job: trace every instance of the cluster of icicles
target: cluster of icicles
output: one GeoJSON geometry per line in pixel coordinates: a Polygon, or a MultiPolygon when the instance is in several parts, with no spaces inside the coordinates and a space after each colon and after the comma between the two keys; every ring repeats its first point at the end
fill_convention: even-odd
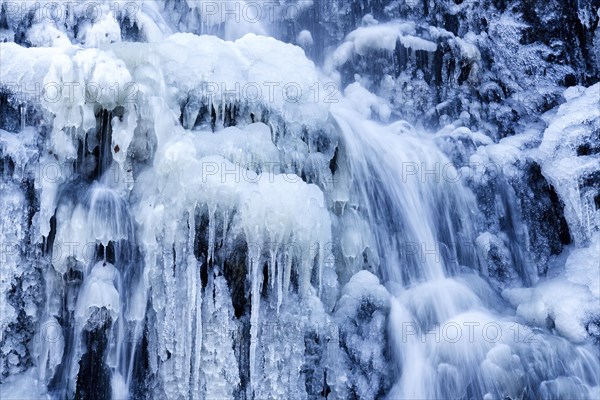
{"type": "Polygon", "coordinates": [[[37,228],[54,256],[44,275],[46,295],[39,333],[49,326],[57,327],[58,340],[42,341],[36,350],[38,377],[59,398],[89,397],[86,373],[105,377],[112,399],[135,398],[142,392],[156,398],[307,398],[308,364],[322,386],[321,396],[374,398],[388,393],[391,398],[452,398],[589,397],[598,392],[600,363],[594,351],[541,331],[533,344],[507,336],[489,341],[482,328],[493,322],[505,332],[520,326],[510,315],[505,305],[481,275],[478,257],[461,247],[475,238],[474,198],[462,184],[402,173],[408,163],[428,171],[450,163],[427,135],[416,133],[404,123],[381,126],[354,110],[347,98],[330,108],[314,100],[312,87],[320,74],[299,48],[251,34],[235,42],[191,35],[174,35],[163,42],[116,44],[106,50],[24,49],[12,44],[2,45],[8,59],[26,58],[33,68],[25,72],[10,63],[2,73],[3,81],[71,82],[137,83],[135,103],[107,97],[90,104],[80,97],[63,102],[41,104],[52,123],[39,164],[57,160],[71,170],[60,179],[36,181],[40,199],[37,228]],[[297,83],[306,95],[291,104],[280,96],[268,104],[228,103],[225,98],[197,102],[201,82],[268,81],[297,83]],[[376,312],[363,304],[386,311],[386,323],[364,341],[357,332],[328,342],[312,329],[291,337],[273,337],[262,329],[265,320],[323,327],[333,325],[342,333],[352,329],[340,323],[351,314],[366,325],[376,312]],[[475,333],[454,342],[422,340],[433,327],[443,325],[474,326],[475,333]],[[358,370],[373,367],[392,384],[361,380],[358,370]],[[56,257],[56,252],[73,243],[79,244],[67,257],[56,257]],[[407,252],[406,243],[417,243],[428,251],[407,252]],[[365,268],[379,275],[385,286],[365,268]]]}

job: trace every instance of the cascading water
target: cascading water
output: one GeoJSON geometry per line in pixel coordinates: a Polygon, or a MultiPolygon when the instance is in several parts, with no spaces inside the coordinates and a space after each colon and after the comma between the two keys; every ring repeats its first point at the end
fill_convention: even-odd
{"type": "Polygon", "coordinates": [[[361,208],[374,231],[378,261],[392,296],[391,303],[389,332],[393,345],[394,361],[399,372],[398,378],[389,395],[393,399],[474,398],[518,398],[534,391],[530,379],[537,375],[549,380],[556,379],[551,385],[564,386],[574,398],[587,398],[599,383],[600,364],[595,349],[587,347],[575,348],[567,341],[537,333],[534,339],[527,340],[524,327],[501,312],[507,307],[480,276],[481,263],[477,249],[474,245],[476,221],[474,196],[463,185],[453,165],[426,136],[418,134],[404,124],[381,126],[342,109],[336,109],[334,114],[342,130],[354,195],[350,203],[361,208]],[[550,360],[570,359],[570,365],[546,363],[547,359],[531,361],[521,354],[532,350],[544,352],[550,360]],[[565,375],[578,376],[579,387],[557,379],[565,375]]]}
{"type": "MultiPolygon", "coordinates": [[[[141,1],[108,3],[94,2],[98,16],[90,18],[85,3],[70,4],[66,14],[48,21],[41,7],[0,2],[0,100],[2,276],[0,288],[0,390],[2,399],[44,398],[55,399],[460,399],[595,398],[600,396],[600,292],[598,271],[600,215],[598,132],[600,85],[577,86],[520,103],[517,77],[532,60],[519,52],[513,64],[505,56],[507,44],[526,24],[510,20],[513,10],[472,21],[472,2],[303,2],[237,2],[222,15],[216,2],[141,1]],[[510,108],[535,115],[518,126],[510,108]],[[547,103],[554,94],[565,97],[563,105],[547,103]],[[242,23],[226,15],[241,12],[242,23]]],[[[539,86],[559,85],[548,80],[571,72],[542,60],[539,86]]],[[[591,42],[591,17],[582,25],[580,39],[591,42]]],[[[559,55],[559,50],[534,48],[536,53],[559,55]]],[[[593,78],[593,67],[577,67],[593,78]]]]}
{"type": "MultiPolygon", "coordinates": [[[[49,270],[46,277],[47,305],[56,304],[55,309],[46,308],[43,318],[46,324],[65,326],[64,337],[58,345],[41,341],[42,366],[46,364],[48,358],[52,363],[51,368],[61,365],[59,374],[47,377],[45,368],[40,369],[40,380],[49,382],[49,389],[59,397],[78,398],[97,397],[128,398],[136,354],[143,329],[146,292],[143,287],[141,262],[138,258],[134,224],[126,202],[116,189],[109,187],[113,172],[109,170],[112,157],[106,162],[107,152],[103,150],[110,145],[110,137],[107,133],[107,127],[100,128],[100,156],[97,160],[101,174],[99,180],[73,189],[67,189],[59,201],[56,217],[56,232],[52,240],[59,244],[52,253],[56,255],[63,251],[65,243],[73,246],[74,252],[66,257],[57,256],[53,266],[55,271],[63,271],[64,279],[55,276],[56,272],[49,270]],[[62,294],[65,300],[62,305],[58,297],[62,294]],[[82,198],[83,202],[77,203],[77,198],[82,198]]],[[[107,123],[106,115],[102,115],[102,126],[107,123]]]]}

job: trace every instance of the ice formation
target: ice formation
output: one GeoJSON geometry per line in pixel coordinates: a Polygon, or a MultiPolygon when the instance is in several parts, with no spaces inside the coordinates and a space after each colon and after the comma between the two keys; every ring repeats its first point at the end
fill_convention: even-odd
{"type": "Polygon", "coordinates": [[[524,2],[308,1],[248,2],[105,0],[93,2],[0,2],[0,154],[1,158],[0,397],[64,399],[260,399],[597,398],[600,394],[600,258],[600,90],[598,65],[589,60],[600,48],[599,16],[591,1],[531,10],[524,2]],[[578,36],[562,29],[565,23],[576,25],[578,36]]]}

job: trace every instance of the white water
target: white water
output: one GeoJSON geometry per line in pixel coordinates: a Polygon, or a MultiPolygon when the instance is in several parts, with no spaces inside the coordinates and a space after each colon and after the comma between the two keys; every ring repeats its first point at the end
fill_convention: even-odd
{"type": "Polygon", "coordinates": [[[332,111],[342,131],[354,193],[348,206],[361,209],[374,231],[381,271],[392,295],[389,322],[393,356],[399,375],[388,396],[392,399],[483,398],[520,398],[531,390],[531,379],[545,377],[544,396],[552,397],[559,393],[577,398],[593,398],[598,391],[600,367],[596,350],[591,347],[575,347],[567,341],[527,327],[504,313],[506,305],[477,273],[482,269],[474,242],[476,207],[472,194],[464,187],[451,163],[426,136],[399,128],[399,124],[383,126],[362,118],[352,111],[340,107],[332,111]],[[569,359],[565,364],[558,360],[569,359]]]}

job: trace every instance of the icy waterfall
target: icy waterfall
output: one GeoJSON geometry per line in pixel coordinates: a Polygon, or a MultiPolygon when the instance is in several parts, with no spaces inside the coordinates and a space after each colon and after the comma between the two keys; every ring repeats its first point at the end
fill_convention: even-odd
{"type": "MultiPolygon", "coordinates": [[[[600,170],[599,157],[574,155],[559,135],[568,131],[573,139],[596,134],[600,117],[588,112],[600,105],[600,84],[565,91],[565,103],[542,117],[548,126],[529,124],[521,134],[497,141],[467,126],[465,112],[433,132],[425,124],[405,120],[383,96],[368,89],[374,80],[357,72],[348,84],[349,64],[368,56],[394,53],[399,65],[419,65],[422,79],[428,65],[445,62],[436,54],[447,49],[473,68],[466,79],[475,79],[481,56],[473,38],[403,20],[380,23],[369,15],[336,46],[317,48],[308,29],[294,36],[295,45],[283,41],[289,17],[262,23],[233,23],[231,19],[206,18],[207,2],[97,2],[102,17],[90,21],[82,5],[71,5],[70,17],[58,25],[40,16],[44,8],[2,1],[1,35],[12,36],[0,44],[0,123],[2,258],[0,290],[0,397],[10,399],[443,399],[598,398],[600,394],[600,358],[598,350],[600,315],[598,279],[600,211],[590,208],[595,195],[581,193],[581,173],[600,170]],[[565,205],[564,227],[573,240],[550,255],[531,247],[531,238],[546,237],[531,227],[525,196],[510,185],[522,176],[510,171],[523,155],[536,160],[534,171],[556,189],[541,197],[565,205]],[[501,172],[491,177],[489,165],[500,166],[501,172]]],[[[295,13],[312,10],[313,2],[296,2],[295,13]]],[[[413,113],[416,99],[406,102],[406,113],[413,113]]],[[[238,2],[245,11],[252,2],[238,2]]]]}

